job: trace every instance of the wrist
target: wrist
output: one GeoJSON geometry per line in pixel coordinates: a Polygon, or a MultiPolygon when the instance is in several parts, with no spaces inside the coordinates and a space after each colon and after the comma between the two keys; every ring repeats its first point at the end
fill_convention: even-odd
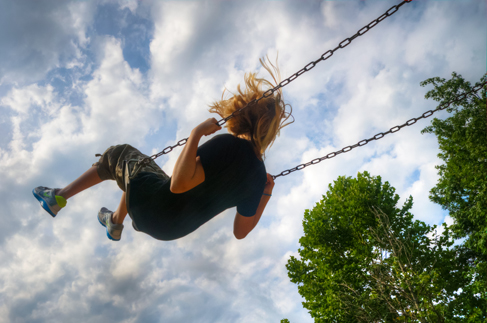
{"type": "Polygon", "coordinates": [[[190,136],[195,137],[199,139],[203,136],[202,132],[200,131],[198,127],[195,127],[192,131],[190,135],[190,136]]]}
{"type": "Polygon", "coordinates": [[[263,190],[264,195],[265,194],[267,194],[272,195],[273,191],[272,189],[266,188],[263,190]]]}

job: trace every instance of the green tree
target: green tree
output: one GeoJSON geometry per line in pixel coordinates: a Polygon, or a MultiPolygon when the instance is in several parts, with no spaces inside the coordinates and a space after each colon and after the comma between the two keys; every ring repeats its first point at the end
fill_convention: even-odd
{"type": "MultiPolygon", "coordinates": [[[[452,229],[457,238],[468,237],[464,244],[473,250],[487,254],[487,130],[486,95],[484,90],[482,99],[476,92],[453,104],[446,110],[453,114],[445,120],[434,118],[430,126],[425,128],[421,133],[434,133],[437,137],[441,153],[437,155],[445,164],[436,166],[440,178],[437,184],[430,192],[430,199],[449,211],[450,216],[456,220],[452,229]]],[[[420,83],[421,87],[432,83],[435,88],[426,94],[425,98],[432,98],[442,104],[461,94],[472,90],[472,86],[459,75],[453,72],[452,79],[447,80],[437,77],[428,79],[420,83]]],[[[482,82],[487,81],[487,73],[483,78],[482,82]]]]}
{"type": "Polygon", "coordinates": [[[465,261],[457,261],[464,258],[462,250],[451,248],[450,232],[447,227],[443,235],[431,239],[427,236],[437,228],[412,220],[413,216],[409,211],[412,206],[412,197],[408,198],[402,207],[397,207],[399,197],[388,182],[382,183],[381,176],[373,177],[365,172],[357,174],[357,178],[339,177],[312,210],[306,210],[303,223],[304,235],[300,240],[299,259],[292,257],[286,266],[292,282],[297,283],[299,292],[306,299],[303,303],[317,323],[328,322],[447,322],[448,318],[455,321],[449,306],[459,288],[465,285],[466,279],[464,274],[468,266],[465,261]]]}
{"type": "MultiPolygon", "coordinates": [[[[436,134],[441,152],[438,156],[445,163],[436,166],[440,178],[437,184],[430,192],[430,199],[449,211],[450,216],[454,218],[454,223],[451,227],[455,238],[466,238],[463,246],[470,254],[468,260],[471,264],[471,270],[468,275],[470,282],[463,287],[464,292],[457,297],[458,306],[456,312],[472,322],[480,322],[487,319],[487,122],[486,91],[482,91],[482,97],[476,93],[468,95],[462,100],[453,104],[446,110],[453,114],[445,120],[433,119],[431,125],[425,128],[422,132],[436,134]]],[[[472,91],[473,86],[453,71],[451,80],[447,80],[437,77],[428,79],[421,83],[421,87],[433,83],[434,89],[426,93],[425,98],[432,98],[442,104],[461,94],[472,91]]],[[[476,86],[487,81],[486,73],[476,86]]]]}

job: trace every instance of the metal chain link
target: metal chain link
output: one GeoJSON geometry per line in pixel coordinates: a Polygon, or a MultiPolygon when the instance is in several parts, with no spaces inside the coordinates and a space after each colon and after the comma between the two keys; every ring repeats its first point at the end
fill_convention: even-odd
{"type": "MultiPolygon", "coordinates": [[[[386,18],[398,11],[398,9],[406,3],[413,1],[411,0],[405,0],[397,5],[393,6],[385,12],[385,13],[362,28],[353,36],[345,39],[335,48],[324,53],[319,59],[308,64],[303,68],[288,78],[282,81],[275,87],[266,91],[260,98],[252,100],[245,106],[225,118],[218,121],[216,125],[223,126],[227,121],[241,113],[242,110],[259,102],[261,99],[269,97],[274,94],[275,91],[287,85],[306,72],[307,72],[314,68],[319,62],[324,61],[331,57],[338,49],[347,47],[354,39],[367,33],[368,31],[386,18]]],[[[177,147],[182,146],[187,142],[189,138],[186,138],[179,141],[176,145],[167,147],[160,152],[149,157],[142,158],[138,161],[138,165],[147,165],[150,163],[150,159],[155,159],[165,154],[167,154],[177,147]]]]}
{"type": "Polygon", "coordinates": [[[272,175],[273,179],[276,179],[277,177],[289,175],[291,173],[302,169],[311,165],[317,164],[324,160],[332,158],[342,153],[348,152],[357,147],[360,147],[365,145],[372,141],[381,139],[388,134],[397,132],[406,126],[410,126],[414,124],[419,120],[424,118],[428,118],[436,112],[448,108],[450,104],[465,99],[467,95],[471,93],[476,92],[482,88],[487,82],[482,83],[474,87],[472,91],[462,94],[458,96],[454,99],[450,101],[447,105],[442,105],[438,106],[435,110],[429,110],[425,112],[419,117],[410,119],[404,123],[400,125],[392,127],[387,131],[378,133],[372,137],[367,139],[364,139],[353,145],[348,146],[319,158],[316,158],[307,163],[299,165],[293,168],[284,171],[277,175],[272,175]]]}

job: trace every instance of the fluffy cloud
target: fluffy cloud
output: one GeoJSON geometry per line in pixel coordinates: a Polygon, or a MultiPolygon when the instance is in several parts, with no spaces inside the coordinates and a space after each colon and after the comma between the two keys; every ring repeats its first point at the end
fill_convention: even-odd
{"type": "Polygon", "coordinates": [[[88,1],[62,2],[52,0],[32,3],[31,1],[20,0],[15,2],[7,1],[1,1],[0,24],[0,41],[2,48],[0,55],[0,72],[1,76],[0,83],[13,83],[20,84],[39,81],[45,77],[46,73],[54,68],[62,66],[75,66],[79,60],[83,59],[79,49],[86,46],[89,41],[85,31],[91,21],[94,5],[88,1]]]}

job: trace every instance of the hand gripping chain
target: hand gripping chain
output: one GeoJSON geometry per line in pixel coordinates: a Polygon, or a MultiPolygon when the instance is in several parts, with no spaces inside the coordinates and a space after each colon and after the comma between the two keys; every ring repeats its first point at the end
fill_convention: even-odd
{"type": "MultiPolygon", "coordinates": [[[[322,54],[320,58],[307,64],[306,66],[286,79],[282,81],[275,87],[266,91],[260,98],[251,101],[241,109],[237,110],[227,117],[218,121],[217,125],[222,126],[229,120],[240,113],[241,110],[253,105],[260,101],[261,99],[269,97],[277,90],[287,85],[306,72],[307,72],[314,68],[319,62],[324,61],[331,57],[334,53],[336,51],[347,46],[356,38],[363,35],[382,21],[393,14],[398,11],[398,9],[406,3],[413,1],[411,0],[405,0],[398,5],[394,5],[379,17],[362,28],[355,34],[351,37],[344,39],[337,47],[322,54]]],[[[149,164],[151,159],[155,159],[172,151],[174,148],[185,145],[189,138],[186,138],[179,141],[176,145],[167,147],[160,152],[149,157],[143,158],[137,161],[137,166],[133,172],[129,171],[131,179],[136,176],[142,167],[149,164]]]]}
{"type": "Polygon", "coordinates": [[[462,94],[456,97],[445,105],[440,105],[434,110],[429,110],[425,112],[420,116],[416,118],[412,118],[401,125],[395,126],[391,128],[387,131],[378,133],[372,137],[367,139],[362,140],[355,144],[351,146],[347,146],[338,151],[332,152],[320,158],[316,158],[309,162],[284,171],[277,175],[272,175],[273,179],[281,176],[285,176],[291,173],[309,166],[317,164],[324,160],[332,158],[342,153],[348,152],[357,147],[360,147],[365,145],[372,141],[381,139],[388,134],[397,132],[403,128],[415,124],[418,120],[429,117],[438,111],[443,110],[449,107],[451,103],[459,101],[465,99],[467,95],[471,93],[476,92],[482,88],[487,82],[482,83],[474,87],[472,91],[462,94]]]}

